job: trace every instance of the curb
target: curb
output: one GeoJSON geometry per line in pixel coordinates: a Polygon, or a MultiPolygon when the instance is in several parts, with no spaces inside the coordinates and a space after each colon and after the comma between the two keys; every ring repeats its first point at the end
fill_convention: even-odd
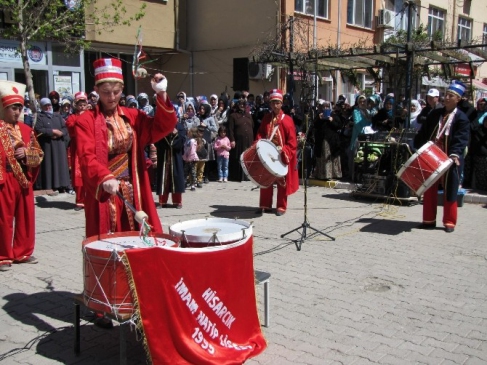
{"type": "MultiPolygon", "coordinates": [[[[308,186],[319,186],[327,188],[338,189],[343,189],[351,191],[355,190],[355,186],[356,184],[348,182],[344,182],[337,180],[332,180],[326,181],[315,179],[308,179],[308,186]]],[[[473,189],[465,189],[466,193],[464,199],[464,203],[477,204],[487,204],[487,193],[473,189]]],[[[300,183],[303,183],[302,178],[300,183]]]]}

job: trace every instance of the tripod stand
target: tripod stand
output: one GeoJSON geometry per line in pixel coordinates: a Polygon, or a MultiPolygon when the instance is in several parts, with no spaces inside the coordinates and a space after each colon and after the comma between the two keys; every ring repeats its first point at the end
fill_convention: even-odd
{"type": "MultiPolygon", "coordinates": [[[[281,235],[281,239],[294,232],[299,232],[301,229],[301,235],[299,239],[295,240],[295,244],[298,251],[300,251],[303,242],[308,238],[308,229],[327,237],[333,241],[335,241],[335,238],[311,226],[308,219],[307,212],[307,186],[308,180],[306,164],[307,164],[305,152],[306,143],[303,143],[301,151],[302,172],[302,176],[304,184],[304,220],[302,224],[294,229],[285,233],[281,235]]],[[[306,121],[306,127],[308,127],[307,119],[306,121]]],[[[306,134],[307,135],[309,131],[307,129],[306,134]]]]}

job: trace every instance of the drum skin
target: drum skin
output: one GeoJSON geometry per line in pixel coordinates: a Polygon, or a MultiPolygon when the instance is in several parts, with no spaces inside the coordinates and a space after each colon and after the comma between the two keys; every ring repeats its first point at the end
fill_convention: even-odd
{"type": "Polygon", "coordinates": [[[396,176],[400,179],[411,189],[415,192],[417,196],[420,196],[439,179],[445,174],[453,162],[440,148],[431,141],[429,141],[414,154],[409,158],[399,171],[396,176]]]}
{"type": "Polygon", "coordinates": [[[253,183],[262,188],[267,188],[286,175],[289,168],[280,161],[279,153],[275,145],[271,142],[267,140],[260,140],[244,151],[240,157],[240,162],[244,172],[246,175],[253,183]]]}
{"type": "MultiPolygon", "coordinates": [[[[111,313],[115,315],[133,313],[134,306],[125,268],[121,259],[125,250],[137,248],[146,248],[151,246],[145,245],[139,236],[139,232],[123,232],[119,233],[103,235],[91,237],[83,241],[82,246],[83,255],[84,287],[83,295],[85,304],[88,308],[98,312],[111,313]]],[[[158,246],[173,247],[178,246],[177,240],[172,236],[165,234],[155,234],[155,239],[159,242],[158,246]]],[[[147,237],[153,241],[154,237],[147,237]]]]}
{"type": "Polygon", "coordinates": [[[208,218],[206,219],[198,219],[185,221],[174,224],[169,227],[170,234],[177,240],[181,240],[181,247],[188,248],[201,248],[228,245],[242,240],[252,236],[252,228],[251,224],[245,221],[241,220],[222,218],[208,218]]]}

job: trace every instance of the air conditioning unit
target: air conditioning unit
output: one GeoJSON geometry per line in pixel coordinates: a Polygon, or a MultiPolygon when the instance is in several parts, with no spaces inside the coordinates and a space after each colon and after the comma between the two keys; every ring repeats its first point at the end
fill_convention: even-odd
{"type": "Polygon", "coordinates": [[[394,11],[386,9],[380,9],[378,15],[378,20],[377,27],[386,28],[395,28],[395,19],[396,15],[394,11]]]}
{"type": "Polygon", "coordinates": [[[250,62],[249,65],[248,69],[249,79],[268,79],[272,74],[273,70],[272,65],[263,63],[250,62]]]}

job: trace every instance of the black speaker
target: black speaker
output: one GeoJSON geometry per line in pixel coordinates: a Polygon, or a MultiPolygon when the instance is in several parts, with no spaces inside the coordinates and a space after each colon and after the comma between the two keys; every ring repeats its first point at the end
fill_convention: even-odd
{"type": "Polygon", "coordinates": [[[233,58],[233,90],[238,91],[249,90],[249,82],[248,67],[249,62],[248,58],[233,58]]]}

